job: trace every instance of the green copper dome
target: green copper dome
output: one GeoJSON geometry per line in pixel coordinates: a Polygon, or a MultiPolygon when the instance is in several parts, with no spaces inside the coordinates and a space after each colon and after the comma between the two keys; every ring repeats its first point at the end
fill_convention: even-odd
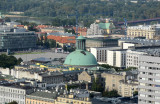
{"type": "Polygon", "coordinates": [[[71,65],[76,66],[96,66],[97,64],[97,62],[94,56],[94,55],[87,51],[86,51],[77,50],[73,52],[68,55],[64,63],[64,65],[70,65],[73,66],[71,65]]]}
{"type": "Polygon", "coordinates": [[[93,54],[92,54],[89,52],[85,50],[85,38],[83,36],[79,36],[77,39],[76,44],[76,51],[75,51],[71,53],[67,56],[65,61],[64,64],[64,65],[75,66],[83,66],[85,67],[94,66],[98,65],[96,59],[93,54]]]}
{"type": "Polygon", "coordinates": [[[86,38],[82,36],[80,36],[76,39],[79,40],[85,40],[86,38]]]}

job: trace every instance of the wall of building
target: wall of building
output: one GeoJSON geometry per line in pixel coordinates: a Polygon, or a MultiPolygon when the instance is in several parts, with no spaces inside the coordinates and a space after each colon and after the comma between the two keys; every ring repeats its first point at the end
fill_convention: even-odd
{"type": "Polygon", "coordinates": [[[122,75],[112,74],[106,73],[102,73],[101,77],[102,75],[102,77],[105,81],[105,90],[111,91],[112,90],[117,90],[118,92],[119,82],[120,80],[124,80],[125,78],[126,77],[122,75]]]}
{"type": "Polygon", "coordinates": [[[139,25],[141,26],[136,26],[128,27],[127,30],[127,36],[132,37],[146,37],[146,39],[153,39],[155,35],[160,35],[160,27],[156,25],[149,25],[145,26],[139,25]]]}
{"type": "Polygon", "coordinates": [[[10,75],[10,69],[8,68],[0,68],[0,73],[7,75],[10,75]]]}
{"type": "Polygon", "coordinates": [[[83,81],[92,82],[92,79],[90,75],[85,71],[82,72],[82,73],[78,75],[78,79],[79,81],[83,81]]]}
{"type": "Polygon", "coordinates": [[[129,67],[133,67],[138,68],[139,66],[139,56],[143,54],[145,54],[145,52],[141,52],[129,50],[127,50],[126,53],[126,67],[128,68],[129,67]]]}
{"type": "Polygon", "coordinates": [[[11,69],[11,75],[17,78],[25,78],[34,79],[39,79],[35,77],[37,76],[35,74],[28,71],[20,70],[11,69]]]}
{"type": "Polygon", "coordinates": [[[64,82],[63,77],[62,73],[61,75],[51,75],[49,74],[44,76],[42,72],[42,75],[37,74],[39,73],[29,71],[21,70],[16,70],[12,69],[11,71],[11,75],[17,78],[21,78],[36,79],[40,81],[40,82],[44,82],[48,84],[52,84],[64,82]]]}
{"type": "Polygon", "coordinates": [[[103,48],[96,47],[98,48],[94,47],[96,48],[90,48],[90,52],[94,55],[97,60],[97,61],[99,64],[104,63],[102,64],[107,64],[107,60],[109,56],[108,53],[109,50],[120,49],[120,47],[101,47],[103,48]]]}
{"type": "MultiPolygon", "coordinates": [[[[55,104],[54,101],[44,101],[43,98],[32,99],[27,97],[26,98],[25,104],[55,104]]],[[[51,100],[53,100],[52,98],[51,100]]],[[[49,99],[48,98],[48,100],[49,100],[49,99]]]]}
{"type": "Polygon", "coordinates": [[[121,95],[123,97],[129,97],[133,96],[134,92],[137,91],[138,91],[138,83],[136,84],[134,83],[122,82],[120,80],[119,85],[118,91],[119,95],[121,95]]]}
{"type": "Polygon", "coordinates": [[[37,37],[35,33],[33,32],[7,32],[9,33],[5,32],[7,33],[1,33],[0,38],[0,45],[1,45],[0,49],[24,49],[35,48],[36,46],[37,37]]]}
{"type": "Polygon", "coordinates": [[[104,31],[102,30],[104,29],[100,29],[98,24],[94,23],[92,24],[91,24],[89,29],[87,29],[87,35],[102,35],[104,31]]]}
{"type": "Polygon", "coordinates": [[[125,63],[126,59],[126,51],[124,50],[116,50],[118,51],[114,50],[110,50],[108,51],[107,52],[107,64],[111,65],[112,66],[124,68],[126,67],[126,61],[125,63]]]}
{"type": "Polygon", "coordinates": [[[160,80],[159,75],[160,77],[160,57],[156,56],[151,56],[143,55],[139,57],[139,76],[138,74],[139,78],[139,84],[138,88],[139,88],[138,104],[159,104],[160,102],[160,96],[159,98],[160,94],[160,85],[159,87],[160,80]]]}
{"type": "Polygon", "coordinates": [[[71,98],[59,97],[58,97],[56,101],[55,100],[55,104],[70,104],[68,103],[77,104],[92,104],[92,102],[91,101],[87,101],[88,98],[82,98],[87,100],[78,99],[80,100],[73,98],[75,99],[71,98]]]}
{"type": "Polygon", "coordinates": [[[0,86],[0,103],[6,103],[4,102],[8,103],[14,101],[15,101],[19,104],[25,104],[25,97],[26,91],[23,89],[14,88],[10,87],[0,86]]]}
{"type": "Polygon", "coordinates": [[[123,43],[123,48],[121,49],[129,49],[131,47],[135,47],[137,45],[134,43],[123,43]]]}

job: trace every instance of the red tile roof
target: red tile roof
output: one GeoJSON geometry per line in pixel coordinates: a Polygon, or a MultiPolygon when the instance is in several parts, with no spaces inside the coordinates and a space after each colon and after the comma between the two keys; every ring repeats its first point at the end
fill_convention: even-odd
{"type": "Polygon", "coordinates": [[[24,25],[17,25],[17,27],[24,27],[24,25]]]}
{"type": "Polygon", "coordinates": [[[76,40],[75,36],[69,37],[64,37],[51,35],[48,35],[47,38],[50,39],[56,40],[56,42],[63,43],[74,43],[75,45],[76,41],[75,38],[76,40]]]}
{"type": "MultiPolygon", "coordinates": [[[[78,31],[85,32],[87,32],[87,28],[83,27],[82,28],[80,27],[79,26],[78,31]]],[[[73,28],[76,32],[76,27],[74,27],[73,28]]]]}
{"type": "MultiPolygon", "coordinates": [[[[86,36],[87,34],[87,28],[81,27],[83,28],[79,27],[78,29],[78,33],[83,36],[86,36]]],[[[73,27],[74,31],[76,31],[76,27],[73,27]]]]}
{"type": "Polygon", "coordinates": [[[38,29],[49,27],[46,25],[39,25],[35,28],[40,28],[38,29]]]}

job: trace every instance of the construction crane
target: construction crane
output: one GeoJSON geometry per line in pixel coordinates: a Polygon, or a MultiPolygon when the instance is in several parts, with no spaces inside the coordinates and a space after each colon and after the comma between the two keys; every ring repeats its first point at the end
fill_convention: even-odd
{"type": "Polygon", "coordinates": [[[127,21],[124,17],[124,21],[125,31],[125,37],[127,34],[127,21]]]}

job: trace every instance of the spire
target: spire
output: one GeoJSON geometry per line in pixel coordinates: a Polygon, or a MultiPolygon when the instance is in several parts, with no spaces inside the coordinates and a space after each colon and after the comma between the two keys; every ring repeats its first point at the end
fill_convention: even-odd
{"type": "Polygon", "coordinates": [[[79,50],[86,50],[86,44],[85,46],[86,42],[86,38],[82,37],[84,36],[79,36],[76,40],[76,49],[79,50]]]}

